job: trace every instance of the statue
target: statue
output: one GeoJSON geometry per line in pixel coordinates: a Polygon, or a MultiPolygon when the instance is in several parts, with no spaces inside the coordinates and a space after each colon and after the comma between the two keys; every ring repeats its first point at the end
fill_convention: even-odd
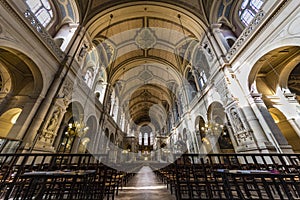
{"type": "Polygon", "coordinates": [[[244,126],[240,118],[238,113],[237,113],[236,109],[232,108],[230,112],[232,117],[234,127],[236,128],[237,132],[239,132],[245,130],[244,126]]]}
{"type": "Polygon", "coordinates": [[[48,143],[52,143],[54,139],[55,135],[55,131],[57,127],[59,121],[58,120],[60,112],[61,111],[58,110],[54,111],[53,115],[49,123],[47,128],[44,131],[43,129],[43,133],[39,139],[40,140],[48,143]]]}
{"type": "Polygon", "coordinates": [[[47,128],[48,131],[54,132],[55,128],[57,127],[58,121],[59,111],[55,111],[53,114],[53,116],[47,128]]]}

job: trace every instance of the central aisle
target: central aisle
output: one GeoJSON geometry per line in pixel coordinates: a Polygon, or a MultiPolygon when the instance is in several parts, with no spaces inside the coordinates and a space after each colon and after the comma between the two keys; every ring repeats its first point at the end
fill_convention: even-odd
{"type": "Polygon", "coordinates": [[[119,200],[143,200],[141,199],[150,200],[176,200],[175,196],[171,195],[169,191],[167,190],[166,185],[162,184],[157,178],[151,168],[147,166],[145,166],[141,168],[141,169],[129,182],[123,189],[119,191],[119,195],[114,199],[119,200]]]}

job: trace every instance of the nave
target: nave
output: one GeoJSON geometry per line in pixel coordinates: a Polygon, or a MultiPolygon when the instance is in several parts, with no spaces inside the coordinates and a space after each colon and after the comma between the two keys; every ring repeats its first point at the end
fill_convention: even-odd
{"type": "Polygon", "coordinates": [[[174,200],[176,199],[174,195],[171,195],[169,191],[167,190],[167,186],[162,183],[155,175],[151,168],[148,166],[143,166],[140,170],[129,182],[125,187],[124,186],[120,192],[119,190],[119,195],[114,199],[119,200],[142,200],[140,199],[149,200],[174,200]]]}

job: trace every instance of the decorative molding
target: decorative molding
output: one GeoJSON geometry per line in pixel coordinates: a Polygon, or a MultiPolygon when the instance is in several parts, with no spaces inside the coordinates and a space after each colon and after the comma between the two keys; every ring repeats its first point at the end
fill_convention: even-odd
{"type": "MultiPolygon", "coordinates": [[[[229,50],[226,56],[227,60],[228,60],[232,59],[235,54],[236,56],[236,54],[246,42],[248,39],[261,23],[263,18],[265,17],[265,13],[261,10],[259,10],[259,11],[247,28],[243,31],[239,38],[237,39],[235,43],[229,50]]],[[[275,10],[274,14],[270,17],[261,29],[260,32],[266,29],[267,26],[265,25],[272,23],[272,19],[273,19],[280,14],[279,13],[282,9],[286,7],[288,1],[290,0],[282,0],[282,2],[278,4],[278,6],[273,10],[275,10]]]]}
{"type": "MultiPolygon", "coordinates": [[[[25,18],[30,21],[31,26],[33,26],[38,35],[40,35],[45,42],[53,51],[58,57],[58,58],[62,59],[66,56],[64,54],[56,44],[51,36],[38,21],[35,17],[33,13],[31,11],[27,10],[24,14],[25,18]]],[[[11,14],[14,15],[15,19],[25,28],[28,28],[28,24],[24,22],[23,18],[18,15],[5,0],[0,0],[0,4],[2,4],[5,9],[11,14]]]]}
{"type": "Polygon", "coordinates": [[[262,94],[261,93],[253,92],[250,94],[253,99],[255,103],[263,103],[262,96],[262,94]]]}
{"type": "Polygon", "coordinates": [[[151,81],[149,80],[153,79],[153,75],[152,72],[147,69],[145,70],[143,70],[138,76],[138,78],[142,81],[151,81]]]}
{"type": "Polygon", "coordinates": [[[216,89],[218,93],[219,93],[222,98],[221,98],[224,105],[225,105],[229,104],[227,103],[233,100],[233,97],[231,93],[230,93],[227,85],[231,83],[229,81],[227,76],[226,78],[225,76],[225,79],[223,79],[216,84],[216,89]]]}
{"type": "Polygon", "coordinates": [[[300,21],[300,17],[299,15],[293,19],[288,26],[287,31],[290,35],[298,35],[300,32],[299,27],[300,21]]]}
{"type": "Polygon", "coordinates": [[[238,144],[241,145],[247,144],[249,143],[253,143],[254,139],[253,141],[253,137],[251,133],[252,132],[243,132],[235,135],[237,139],[238,144]]]}
{"type": "Polygon", "coordinates": [[[289,103],[297,103],[297,97],[295,93],[284,93],[285,98],[287,99],[289,103]]]}
{"type": "Polygon", "coordinates": [[[208,57],[208,61],[212,62],[214,58],[215,55],[214,54],[212,50],[212,48],[209,42],[208,41],[204,41],[206,42],[203,42],[202,46],[206,53],[207,53],[208,57]]]}
{"type": "Polygon", "coordinates": [[[248,39],[261,23],[262,19],[264,18],[265,14],[261,9],[256,15],[249,25],[248,26],[242,33],[239,38],[238,38],[234,44],[229,50],[226,56],[227,60],[230,60],[241,48],[246,42],[248,39]]]}
{"type": "Polygon", "coordinates": [[[138,48],[144,49],[142,50],[147,50],[151,48],[156,44],[157,40],[154,34],[150,29],[151,28],[144,28],[140,30],[140,31],[137,35],[135,39],[136,44],[140,47],[138,48]]]}
{"type": "Polygon", "coordinates": [[[26,10],[26,11],[24,14],[25,18],[29,21],[31,25],[34,29],[35,31],[51,49],[52,49],[56,56],[57,56],[61,59],[62,59],[66,56],[64,54],[58,46],[57,46],[52,37],[45,29],[43,26],[34,15],[30,10],[26,10]]]}
{"type": "Polygon", "coordinates": [[[10,34],[8,30],[4,29],[2,29],[4,28],[0,26],[0,39],[6,40],[7,41],[16,42],[18,41],[14,38],[12,36],[11,38],[12,34],[10,34]]]}

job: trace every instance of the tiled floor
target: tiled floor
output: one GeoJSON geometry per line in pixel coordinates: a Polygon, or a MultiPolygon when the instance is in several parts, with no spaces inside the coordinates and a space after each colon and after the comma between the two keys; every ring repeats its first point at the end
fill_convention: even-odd
{"type": "Polygon", "coordinates": [[[157,178],[149,166],[144,166],[138,173],[138,174],[134,176],[126,186],[127,187],[123,187],[123,190],[119,191],[119,195],[114,199],[119,200],[170,200],[174,200],[176,199],[174,195],[171,195],[169,191],[167,190],[166,185],[162,184],[157,178]]]}

